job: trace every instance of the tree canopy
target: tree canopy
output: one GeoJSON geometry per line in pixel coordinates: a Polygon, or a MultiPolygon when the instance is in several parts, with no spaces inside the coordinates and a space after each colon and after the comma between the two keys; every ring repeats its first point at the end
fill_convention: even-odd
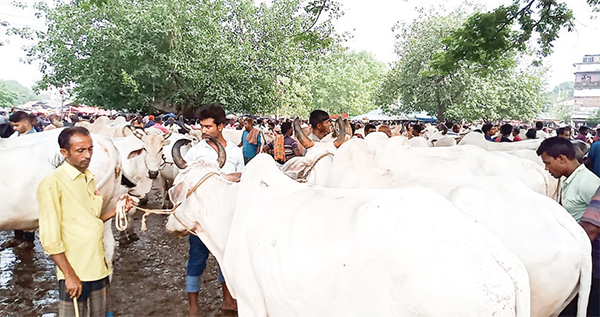
{"type": "MultiPolygon", "coordinates": [[[[553,43],[558,37],[561,29],[574,30],[574,19],[572,10],[568,7],[567,3],[554,0],[514,0],[510,6],[502,6],[487,12],[477,12],[471,15],[461,26],[445,36],[441,40],[445,49],[437,53],[431,62],[431,66],[442,73],[451,73],[464,66],[463,62],[483,68],[494,68],[504,59],[506,54],[516,51],[521,52],[526,52],[531,41],[536,40],[534,49],[539,57],[545,57],[552,53],[553,43]]],[[[588,4],[597,10],[600,4],[600,0],[586,0],[588,4]]]]}
{"type": "MultiPolygon", "coordinates": [[[[72,88],[78,101],[105,108],[138,110],[153,107],[166,111],[185,112],[203,104],[218,102],[225,104],[229,111],[258,113],[273,112],[281,101],[279,78],[300,78],[312,60],[328,51],[338,38],[331,22],[340,14],[338,4],[332,0],[281,0],[266,4],[255,5],[252,0],[210,0],[206,1],[184,0],[105,0],[101,1],[81,0],[60,4],[55,7],[40,6],[48,24],[48,31],[34,34],[40,41],[29,52],[32,58],[41,60],[43,75],[39,88],[51,86],[72,88]]],[[[21,30],[23,36],[33,35],[21,30]]]]}
{"type": "Polygon", "coordinates": [[[397,52],[399,59],[394,68],[386,77],[376,96],[377,103],[386,110],[393,112],[418,112],[425,111],[431,115],[436,115],[441,122],[447,119],[464,119],[468,120],[485,119],[491,120],[504,119],[529,119],[538,114],[541,109],[542,99],[541,90],[543,84],[538,70],[528,69],[519,72],[516,67],[517,61],[515,54],[505,54],[498,64],[485,71],[466,62],[462,62],[462,67],[441,72],[430,64],[446,48],[441,40],[453,32],[463,21],[464,12],[454,12],[444,16],[423,13],[420,17],[411,23],[398,25],[399,32],[397,46],[397,52]]]}

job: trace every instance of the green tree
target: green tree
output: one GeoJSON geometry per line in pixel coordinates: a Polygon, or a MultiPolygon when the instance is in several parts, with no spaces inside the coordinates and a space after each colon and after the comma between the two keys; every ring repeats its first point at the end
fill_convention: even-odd
{"type": "Polygon", "coordinates": [[[28,101],[35,101],[39,100],[39,96],[33,93],[31,89],[22,85],[14,80],[5,80],[7,81],[2,81],[5,86],[9,91],[13,92],[16,97],[14,99],[10,106],[16,106],[24,103],[28,101]]]}
{"type": "Polygon", "coordinates": [[[376,106],[373,99],[373,93],[381,83],[384,76],[387,72],[387,67],[383,62],[379,61],[370,53],[363,51],[358,53],[341,48],[339,48],[317,62],[315,68],[311,82],[312,102],[313,109],[322,109],[332,113],[344,113],[355,115],[373,110],[376,106]]]}
{"type": "MultiPolygon", "coordinates": [[[[78,101],[105,108],[134,110],[152,107],[166,111],[188,112],[201,105],[216,101],[226,104],[229,111],[261,113],[273,111],[280,102],[277,77],[295,78],[301,75],[310,61],[326,52],[338,40],[331,21],[340,14],[337,3],[332,0],[307,1],[299,0],[274,1],[271,5],[256,5],[250,0],[212,0],[206,1],[184,0],[112,0],[96,1],[84,0],[60,4],[53,8],[39,6],[48,23],[48,31],[36,33],[39,43],[28,53],[42,62],[43,77],[38,88],[71,86],[78,101]]],[[[20,30],[21,36],[30,36],[26,30],[20,30]]]]}
{"type": "MultiPolygon", "coordinates": [[[[565,28],[569,31],[574,31],[574,19],[572,10],[568,7],[567,3],[554,0],[514,0],[510,6],[502,6],[487,12],[477,12],[473,14],[458,28],[443,38],[444,50],[437,53],[431,64],[439,72],[452,73],[465,62],[484,68],[494,68],[504,59],[506,54],[514,51],[525,52],[529,49],[529,44],[534,38],[537,43],[534,49],[539,57],[545,57],[552,53],[553,42],[558,38],[561,30],[565,28]]],[[[588,4],[597,10],[600,0],[587,0],[588,4]]]]}
{"type": "Polygon", "coordinates": [[[14,91],[9,90],[6,86],[4,82],[0,82],[0,107],[8,107],[13,105],[18,96],[14,91]]]}
{"type": "Polygon", "coordinates": [[[431,115],[436,115],[441,122],[447,119],[530,119],[541,110],[542,98],[540,92],[542,87],[541,76],[531,69],[516,71],[516,58],[509,53],[493,68],[483,71],[465,62],[451,72],[441,72],[431,66],[431,62],[445,47],[440,41],[462,24],[464,13],[459,11],[443,16],[433,16],[424,13],[412,23],[398,25],[399,32],[397,46],[399,60],[387,76],[376,96],[377,104],[391,112],[418,112],[425,111],[431,115]]]}

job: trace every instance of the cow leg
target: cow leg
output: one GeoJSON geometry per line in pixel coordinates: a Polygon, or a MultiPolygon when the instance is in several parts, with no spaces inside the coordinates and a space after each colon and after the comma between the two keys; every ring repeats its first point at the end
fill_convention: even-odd
{"type": "Polygon", "coordinates": [[[105,252],[105,257],[106,263],[109,269],[112,269],[116,245],[112,230],[112,224],[113,218],[104,223],[104,235],[103,240],[105,252]]]}
{"type": "Polygon", "coordinates": [[[131,208],[133,209],[129,211],[127,215],[129,220],[128,223],[128,225],[126,231],[129,242],[133,242],[139,240],[139,238],[135,232],[134,227],[133,218],[133,214],[135,211],[135,209],[131,208]]]}

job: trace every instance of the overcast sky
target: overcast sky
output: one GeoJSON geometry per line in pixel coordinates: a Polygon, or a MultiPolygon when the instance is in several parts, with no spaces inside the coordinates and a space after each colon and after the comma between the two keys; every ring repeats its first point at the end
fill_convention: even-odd
{"type": "MultiPolygon", "coordinates": [[[[394,24],[399,21],[410,21],[416,16],[415,7],[426,5],[437,8],[443,5],[450,9],[459,5],[463,2],[456,0],[431,0],[427,2],[414,0],[340,0],[345,15],[336,22],[337,29],[341,32],[350,31],[354,36],[346,45],[352,49],[358,51],[366,50],[372,53],[379,59],[387,63],[395,61],[396,57],[393,50],[395,39],[394,34],[391,30],[394,24]]],[[[548,82],[549,89],[562,82],[573,80],[573,63],[581,62],[584,54],[600,54],[600,43],[598,34],[600,33],[600,19],[591,19],[592,15],[591,10],[584,0],[567,0],[569,6],[574,9],[577,22],[575,32],[563,32],[559,40],[555,41],[555,53],[547,59],[546,65],[550,67],[548,82]]],[[[41,77],[37,65],[27,65],[19,61],[25,57],[21,47],[30,43],[12,37],[8,45],[0,46],[0,56],[2,63],[2,72],[0,78],[17,80],[24,85],[30,86],[41,77]]],[[[31,26],[35,28],[42,28],[44,23],[35,19],[31,10],[23,11],[13,8],[10,4],[13,0],[0,0],[0,20],[8,21],[16,26],[31,26]]],[[[496,6],[509,0],[493,1],[496,6]]],[[[24,3],[32,3],[32,0],[25,0],[24,3]]],[[[0,39],[6,39],[5,35],[0,35],[0,39]]]]}

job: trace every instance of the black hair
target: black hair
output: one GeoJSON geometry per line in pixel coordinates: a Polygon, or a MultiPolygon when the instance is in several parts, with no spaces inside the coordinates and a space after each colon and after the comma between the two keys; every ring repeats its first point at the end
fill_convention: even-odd
{"type": "Polygon", "coordinates": [[[314,130],[314,127],[315,129],[317,125],[322,123],[330,119],[328,113],[322,110],[315,110],[310,113],[309,121],[314,130]]]}
{"type": "Polygon", "coordinates": [[[530,128],[532,129],[528,129],[526,133],[526,137],[529,139],[535,139],[537,135],[537,130],[534,128],[530,128]]]}
{"type": "Polygon", "coordinates": [[[507,123],[508,124],[503,124],[500,128],[500,133],[505,136],[508,136],[513,130],[513,129],[512,125],[507,123]]]}
{"type": "Polygon", "coordinates": [[[363,130],[365,133],[370,130],[372,129],[376,130],[376,129],[375,125],[368,123],[370,124],[366,124],[364,127],[364,130],[363,130]]]}
{"type": "Polygon", "coordinates": [[[567,130],[566,127],[562,127],[558,128],[556,132],[557,132],[557,135],[561,135],[564,134],[565,130],[567,130]]]}
{"type": "Polygon", "coordinates": [[[535,125],[535,126],[537,130],[541,130],[543,127],[543,122],[539,121],[537,121],[535,125]]]}
{"type": "Polygon", "coordinates": [[[16,111],[10,116],[9,121],[12,122],[16,123],[24,120],[28,120],[33,127],[37,122],[37,118],[34,114],[29,114],[23,111],[16,111]]]}
{"type": "Polygon", "coordinates": [[[513,129],[513,132],[517,134],[517,136],[520,132],[520,128],[516,127],[513,129]]]}
{"type": "Polygon", "coordinates": [[[557,137],[553,137],[547,139],[542,142],[536,152],[540,156],[544,153],[549,156],[555,159],[561,155],[565,155],[569,160],[575,160],[575,148],[573,144],[569,140],[557,137]]]}
{"type": "Polygon", "coordinates": [[[482,132],[485,134],[491,130],[492,126],[492,124],[488,123],[484,124],[481,128],[482,132]]]}
{"type": "Polygon", "coordinates": [[[221,124],[225,124],[226,118],[225,112],[221,104],[217,103],[213,103],[201,107],[198,111],[199,119],[200,121],[206,119],[212,118],[216,126],[221,124]]]}
{"type": "Polygon", "coordinates": [[[292,130],[292,123],[290,122],[284,122],[283,124],[282,122],[280,129],[281,127],[281,133],[285,135],[291,128],[292,130]]]}
{"type": "Polygon", "coordinates": [[[581,126],[578,131],[579,131],[580,134],[584,134],[587,133],[588,129],[589,128],[585,126],[581,126]]]}
{"type": "Polygon", "coordinates": [[[62,150],[63,149],[69,150],[70,146],[70,140],[73,135],[77,134],[86,136],[90,136],[89,132],[86,128],[82,127],[76,126],[74,127],[65,128],[59,135],[58,140],[59,146],[62,150]]]}

